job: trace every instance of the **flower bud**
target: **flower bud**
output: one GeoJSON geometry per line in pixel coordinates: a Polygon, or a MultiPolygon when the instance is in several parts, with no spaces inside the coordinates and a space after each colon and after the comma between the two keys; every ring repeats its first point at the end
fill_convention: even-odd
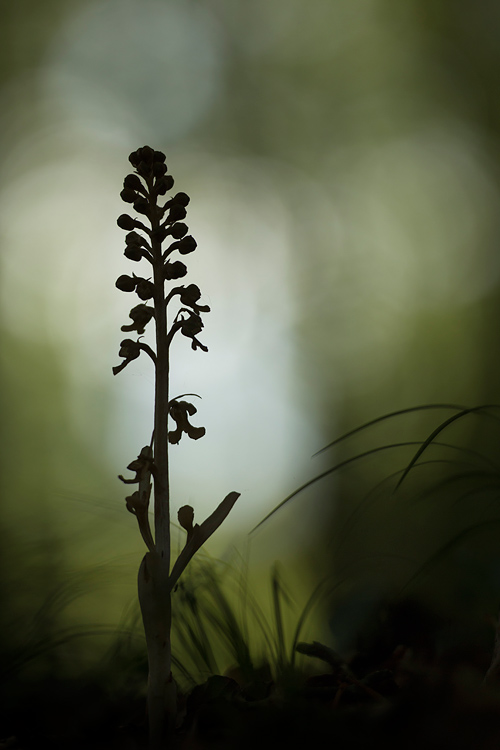
{"type": "MultiPolygon", "coordinates": [[[[168,441],[172,444],[178,444],[184,432],[191,438],[196,440],[202,437],[206,431],[204,427],[196,427],[191,424],[188,419],[188,415],[192,415],[196,413],[196,408],[188,402],[184,401],[178,401],[174,399],[169,404],[169,415],[176,423],[176,429],[168,432],[168,441]]],[[[182,509],[182,516],[178,515],[179,522],[186,529],[181,520],[181,516],[189,525],[190,515],[189,510],[182,509]]],[[[191,506],[183,506],[188,509],[191,506]]],[[[194,517],[194,510],[193,513],[192,521],[194,517]]]]}
{"type": "Polygon", "coordinates": [[[149,177],[151,173],[151,165],[145,162],[146,161],[141,161],[137,167],[138,174],[145,178],[149,177]]]}
{"type": "Polygon", "coordinates": [[[166,164],[159,162],[154,162],[152,172],[153,170],[153,175],[158,178],[161,177],[167,172],[167,168],[166,164]]]}
{"type": "Polygon", "coordinates": [[[191,284],[184,288],[180,294],[180,299],[182,304],[190,306],[198,300],[201,296],[201,292],[198,286],[194,284],[191,284]]]}
{"type": "Polygon", "coordinates": [[[197,243],[195,239],[191,236],[187,235],[177,243],[177,248],[180,253],[184,255],[192,252],[197,248],[197,243]]]}
{"type": "Polygon", "coordinates": [[[181,287],[182,290],[179,295],[181,303],[184,305],[192,308],[196,314],[203,312],[210,312],[210,307],[207,305],[200,305],[196,303],[201,298],[201,292],[197,285],[191,284],[184,288],[181,287]]]}
{"type": "Polygon", "coordinates": [[[174,184],[174,180],[171,175],[165,175],[157,180],[155,186],[156,191],[158,195],[165,195],[167,191],[168,191],[172,188],[174,184]]]}
{"type": "MultiPolygon", "coordinates": [[[[146,471],[150,471],[153,458],[152,450],[150,446],[146,446],[141,449],[139,456],[127,465],[127,469],[135,472],[139,474],[146,471]]],[[[137,482],[140,477],[136,479],[137,482]]]]}
{"type": "Polygon", "coordinates": [[[137,167],[141,159],[140,153],[142,149],[138,149],[130,154],[128,158],[130,163],[133,165],[131,166],[137,167]]]}
{"type": "Polygon", "coordinates": [[[179,261],[173,262],[167,261],[164,266],[164,277],[166,280],[170,280],[184,277],[187,273],[187,267],[183,263],[179,261]]]}
{"type": "Polygon", "coordinates": [[[134,202],[134,209],[139,213],[146,214],[149,218],[150,210],[150,204],[145,198],[141,197],[136,197],[136,200],[134,202]]]}
{"type": "Polygon", "coordinates": [[[154,150],[150,147],[146,145],[140,149],[141,154],[140,155],[140,160],[146,164],[151,165],[154,159],[154,154],[155,154],[154,150]]]}
{"type": "Polygon", "coordinates": [[[134,174],[128,174],[124,179],[124,187],[135,190],[142,190],[143,186],[141,181],[138,175],[134,174]]]}
{"type": "Polygon", "coordinates": [[[192,340],[191,348],[196,351],[198,347],[207,353],[208,348],[197,339],[196,336],[203,328],[203,323],[197,311],[198,310],[202,310],[202,308],[197,306],[195,302],[193,306],[193,312],[184,309],[180,311],[181,317],[184,312],[189,314],[187,318],[180,317],[177,320],[181,333],[192,340]]]}
{"type": "Polygon", "coordinates": [[[185,218],[187,213],[185,207],[179,204],[173,204],[170,208],[168,215],[164,223],[170,224],[185,218]]]}
{"type": "Polygon", "coordinates": [[[130,339],[124,339],[120,344],[119,356],[124,357],[129,360],[139,357],[140,353],[140,348],[139,343],[130,339]]]}
{"type": "Polygon", "coordinates": [[[188,230],[187,224],[179,222],[172,225],[168,231],[168,233],[175,239],[179,239],[183,238],[186,234],[188,230]]]}
{"type": "Polygon", "coordinates": [[[126,292],[133,292],[136,287],[136,280],[128,275],[122,275],[115,281],[115,286],[120,290],[126,292]]]}
{"type": "Polygon", "coordinates": [[[197,334],[200,333],[203,328],[203,323],[199,315],[195,313],[191,313],[187,319],[183,320],[180,329],[182,334],[186,336],[191,338],[197,334]]]}
{"type": "Polygon", "coordinates": [[[179,204],[185,207],[189,204],[190,200],[190,198],[186,193],[182,192],[178,192],[172,199],[175,204],[179,204]]]}
{"type": "Polygon", "coordinates": [[[120,192],[120,196],[123,201],[129,203],[134,203],[134,201],[138,198],[137,193],[133,190],[129,188],[125,188],[120,192]]]}
{"type": "Polygon", "coordinates": [[[136,227],[136,223],[134,219],[130,216],[126,214],[121,214],[117,221],[117,225],[121,228],[125,230],[131,230],[136,227]]]}
{"type": "Polygon", "coordinates": [[[188,536],[192,532],[193,528],[194,514],[194,510],[190,505],[186,505],[179,508],[177,516],[180,526],[188,532],[188,536]]]}
{"type": "Polygon", "coordinates": [[[154,308],[148,306],[144,304],[139,304],[133,308],[129,313],[129,317],[133,320],[133,323],[126,325],[120,327],[123,332],[136,330],[138,334],[143,334],[145,330],[145,326],[147,325],[154,315],[154,308]]]}
{"type": "Polygon", "coordinates": [[[136,292],[140,299],[145,300],[151,299],[154,295],[154,286],[151,282],[144,279],[140,279],[137,281],[136,292]]]}
{"type": "Polygon", "coordinates": [[[125,257],[133,261],[137,262],[141,260],[143,256],[142,250],[139,246],[135,245],[127,245],[124,252],[125,257]]]}
{"type": "Polygon", "coordinates": [[[127,234],[125,238],[127,245],[145,246],[146,243],[143,237],[136,232],[132,231],[127,234]]]}

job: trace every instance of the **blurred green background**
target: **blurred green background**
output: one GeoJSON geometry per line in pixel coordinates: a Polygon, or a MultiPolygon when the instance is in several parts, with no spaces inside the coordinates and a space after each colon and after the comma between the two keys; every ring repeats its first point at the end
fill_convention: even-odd
{"type": "MultiPolygon", "coordinates": [[[[177,187],[192,196],[187,219],[199,249],[189,259],[189,281],[199,285],[212,310],[205,320],[206,355],[177,342],[173,355],[172,393],[199,392],[198,422],[207,428],[206,438],[172,448],[173,509],[190,502],[199,521],[232,489],[243,495],[208,549],[230,560],[249,541],[248,532],[290,492],[348,456],[385,443],[423,440],[451,411],[416,412],[384,422],[348,444],[311,459],[311,455],[344,432],[388,412],[428,403],[476,405],[500,402],[498,371],[500,140],[500,6],[490,0],[404,0],[195,0],[24,0],[3,2],[0,32],[0,418],[2,626],[7,646],[57,586],[68,585],[76,597],[58,615],[61,623],[116,623],[133,596],[143,544],[123,501],[126,491],[115,478],[151,439],[153,378],[149,360],[140,358],[114,380],[111,373],[131,303],[113,287],[117,275],[130,272],[116,218],[124,210],[119,195],[129,152],[146,143],[165,152],[177,187]]],[[[250,563],[256,589],[267,597],[269,565],[279,558],[300,601],[325,574],[343,579],[343,634],[362,617],[367,600],[405,584],[448,541],[472,524],[489,523],[419,578],[413,589],[481,620],[494,612],[500,599],[496,480],[482,475],[463,490],[448,484],[439,496],[429,494],[425,478],[392,496],[392,484],[382,484],[351,520],[352,511],[383,478],[405,466],[416,446],[373,454],[297,496],[251,537],[250,563]]],[[[448,441],[496,459],[496,420],[470,415],[445,434],[448,441]]],[[[434,482],[450,465],[427,466],[434,482]]]]}

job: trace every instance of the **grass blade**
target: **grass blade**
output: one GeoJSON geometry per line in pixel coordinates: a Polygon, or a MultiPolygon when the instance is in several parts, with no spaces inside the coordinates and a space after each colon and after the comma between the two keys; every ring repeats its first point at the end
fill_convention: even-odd
{"type": "Polygon", "coordinates": [[[396,486],[394,491],[397,491],[400,486],[417,461],[427,448],[442,431],[451,424],[471,413],[477,413],[489,408],[498,408],[498,405],[490,404],[464,409],[458,414],[454,415],[443,422],[437,427],[421,445],[404,471],[396,486]]]}
{"type": "MultiPolygon", "coordinates": [[[[299,487],[290,494],[283,500],[260,521],[248,534],[251,535],[281,508],[288,502],[300,493],[325,477],[354,462],[379,452],[397,448],[417,445],[422,446],[422,441],[406,441],[377,447],[363,452],[340,462],[333,467],[323,472],[299,487]]],[[[438,445],[457,448],[456,450],[469,451],[466,449],[443,443],[436,444],[438,445]]],[[[419,451],[416,461],[423,451],[419,451]]],[[[400,481],[397,486],[402,482],[400,481]]]]}
{"type": "Polygon", "coordinates": [[[337,444],[365,429],[378,423],[399,415],[423,410],[434,409],[451,409],[461,411],[465,410],[465,407],[453,404],[430,404],[413,407],[411,407],[389,413],[370,421],[346,433],[340,437],[334,440],[314,454],[313,453],[313,458],[337,444]]]}

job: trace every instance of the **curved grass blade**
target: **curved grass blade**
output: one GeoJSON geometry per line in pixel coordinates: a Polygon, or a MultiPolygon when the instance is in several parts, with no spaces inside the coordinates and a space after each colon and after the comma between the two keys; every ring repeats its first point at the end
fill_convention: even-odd
{"type": "Polygon", "coordinates": [[[290,500],[306,489],[327,476],[352,463],[363,458],[378,452],[398,447],[403,447],[411,445],[420,445],[420,441],[412,441],[379,446],[369,450],[350,458],[342,461],[331,468],[323,472],[299,487],[290,494],[283,500],[259,522],[256,526],[252,528],[249,534],[252,534],[290,500]]]}
{"type": "Polygon", "coordinates": [[[186,618],[182,618],[182,622],[177,622],[176,633],[179,641],[186,653],[201,673],[214,674],[218,673],[218,667],[215,661],[210,659],[211,654],[207,653],[204,647],[202,640],[198,637],[193,628],[187,621],[186,618]],[[200,663],[203,665],[201,668],[200,663]]]}
{"type": "Polygon", "coordinates": [[[355,434],[373,425],[399,415],[429,409],[453,409],[459,411],[463,411],[465,407],[453,404],[430,404],[413,407],[410,407],[392,412],[372,420],[346,433],[340,437],[334,440],[320,450],[313,454],[313,458],[318,455],[355,434]]]}
{"type": "Polygon", "coordinates": [[[245,670],[251,669],[252,664],[249,647],[234,611],[215,576],[210,570],[206,569],[205,574],[208,584],[208,590],[213,601],[211,607],[207,599],[203,604],[203,611],[208,620],[215,626],[217,633],[223,636],[238,664],[245,670]]]}
{"type": "MultiPolygon", "coordinates": [[[[283,500],[260,521],[257,525],[253,527],[249,533],[251,535],[282,507],[301,492],[327,476],[356,461],[378,452],[395,448],[413,446],[417,445],[422,446],[422,441],[406,441],[377,447],[361,453],[340,462],[333,467],[323,472],[299,487],[290,494],[283,500]]],[[[445,443],[434,443],[437,445],[453,448],[467,452],[471,450],[445,443]]]]}
{"type": "Polygon", "coordinates": [[[443,422],[436,428],[432,432],[424,442],[421,445],[404,471],[394,490],[396,492],[408,474],[426,449],[442,431],[451,424],[471,413],[477,413],[489,408],[498,408],[498,405],[494,404],[489,404],[480,406],[464,409],[458,414],[454,415],[443,422]]]}
{"type": "MultiPolygon", "coordinates": [[[[308,616],[322,594],[322,590],[330,578],[325,577],[317,584],[303,608],[299,618],[293,635],[290,656],[290,664],[293,669],[295,664],[296,652],[296,647],[303,627],[308,616]]],[[[332,586],[330,593],[338,587],[342,581],[340,581],[334,586],[332,586]]]]}
{"type": "MultiPolygon", "coordinates": [[[[196,627],[196,631],[188,620],[187,613],[181,615],[178,628],[183,627],[187,633],[189,642],[192,648],[191,659],[195,651],[210,673],[218,673],[218,667],[216,659],[210,644],[210,640],[206,632],[200,612],[199,602],[194,592],[192,591],[185,591],[182,603],[183,608],[187,608],[189,614],[196,627]]],[[[187,645],[185,632],[182,637],[185,645],[187,645]]],[[[193,661],[197,662],[194,657],[193,661]]]]}
{"type": "Polygon", "coordinates": [[[277,566],[274,564],[271,576],[271,585],[273,606],[276,629],[276,665],[278,674],[283,673],[286,661],[285,642],[284,628],[280,598],[282,594],[282,590],[278,574],[277,566]]]}
{"type": "MultiPolygon", "coordinates": [[[[372,497],[375,493],[381,489],[383,485],[388,483],[393,479],[402,473],[405,469],[400,469],[385,477],[373,487],[364,497],[345,520],[341,529],[338,533],[340,540],[338,544],[338,553],[342,548],[348,539],[348,535],[356,521],[357,517],[361,511],[366,510],[368,504],[376,501],[378,497],[372,497]]],[[[413,469],[424,468],[432,464],[456,464],[462,467],[462,463],[451,459],[432,459],[420,462],[415,465],[413,469]]],[[[332,544],[335,539],[331,539],[328,546],[332,544]]]]}

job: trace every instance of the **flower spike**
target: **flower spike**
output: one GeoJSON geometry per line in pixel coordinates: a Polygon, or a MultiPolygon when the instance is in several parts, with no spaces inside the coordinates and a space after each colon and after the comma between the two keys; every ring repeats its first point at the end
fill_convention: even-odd
{"type": "Polygon", "coordinates": [[[148,705],[150,732],[150,750],[159,750],[166,745],[164,731],[166,716],[169,727],[174,727],[176,709],[175,686],[171,673],[171,593],[177,579],[196,551],[224,520],[238,498],[239,493],[231,492],[201,525],[194,524],[194,509],[183,505],[178,512],[179,523],[187,533],[186,546],[170,569],[170,527],[169,446],[178,443],[185,432],[193,441],[205,436],[205,428],[192,425],[190,419],[198,410],[183,397],[197,395],[188,393],[169,400],[170,344],[176,332],[191,340],[192,350],[209,351],[196,337],[204,328],[202,314],[210,312],[209,306],[200,303],[201,291],[196,284],[175,286],[175,282],[188,274],[187,264],[171,255],[186,256],[195,251],[197,244],[185,222],[190,198],[185,192],[177,192],[171,197],[163,198],[175,185],[168,171],[165,154],[146,145],[131,153],[128,160],[135,171],[125,177],[120,195],[127,206],[127,212],[120,215],[116,224],[126,232],[124,256],[133,263],[148,262],[148,272],[141,275],[121,274],[116,281],[115,287],[126,294],[135,293],[141,301],[129,311],[130,322],[121,326],[121,330],[142,336],[148,324],[154,320],[155,346],[128,338],[121,341],[119,355],[124,361],[112,369],[115,376],[145,351],[155,365],[155,399],[153,436],[151,441],[127,467],[134,475],[128,479],[119,474],[122,483],[139,485],[125,500],[128,511],[135,515],[147,550],[139,569],[138,592],[147,645],[149,666],[148,705]],[[149,522],[149,502],[154,487],[154,535],[149,522]],[[170,318],[171,304],[179,302],[178,311],[170,318]],[[169,429],[169,419],[175,423],[174,429],[169,429]]]}

